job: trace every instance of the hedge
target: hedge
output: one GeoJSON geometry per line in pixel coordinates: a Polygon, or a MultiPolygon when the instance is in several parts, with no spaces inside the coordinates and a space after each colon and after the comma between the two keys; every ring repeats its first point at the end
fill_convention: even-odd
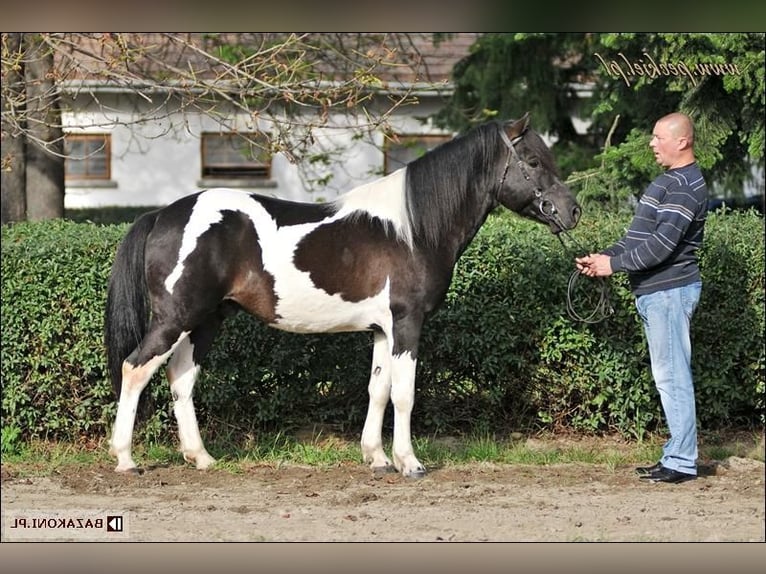
{"type": "MultiPolygon", "coordinates": [[[[615,431],[638,438],[663,424],[659,402],[651,379],[643,335],[624,274],[608,280],[614,315],[596,325],[574,322],[566,314],[567,281],[573,268],[572,255],[544,227],[503,212],[492,214],[459,262],[445,303],[426,323],[421,346],[413,424],[414,433],[484,432],[502,435],[512,431],[544,428],[588,432],[615,431]]],[[[109,435],[116,407],[106,372],[102,338],[106,283],[115,248],[128,226],[56,221],[2,227],[2,421],[4,445],[33,438],[68,440],[97,439],[109,435]]],[[[283,430],[313,423],[332,424],[345,431],[360,433],[366,412],[371,349],[371,334],[295,335],[267,328],[243,312],[228,319],[205,363],[194,397],[204,435],[283,430]]],[[[701,259],[704,287],[693,325],[694,364],[700,425],[711,430],[764,422],[764,218],[752,213],[710,214],[701,259]]],[[[159,374],[146,391],[156,410],[139,428],[142,439],[172,440],[176,436],[168,386],[159,374]]],[[[593,249],[613,243],[629,222],[624,216],[588,213],[574,234],[579,243],[593,249]]],[[[385,425],[390,430],[392,418],[389,406],[385,425]]],[[[580,284],[593,292],[596,284],[580,284]]]]}

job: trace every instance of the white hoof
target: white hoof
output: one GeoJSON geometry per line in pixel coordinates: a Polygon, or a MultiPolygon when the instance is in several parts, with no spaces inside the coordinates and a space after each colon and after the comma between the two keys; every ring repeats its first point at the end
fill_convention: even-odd
{"type": "Polygon", "coordinates": [[[184,453],[184,459],[188,462],[194,463],[198,470],[205,470],[215,464],[216,460],[212,457],[204,450],[197,453],[184,453]]]}
{"type": "Polygon", "coordinates": [[[115,468],[115,472],[125,473],[128,472],[138,472],[137,466],[130,455],[129,449],[118,449],[111,445],[109,449],[109,454],[117,458],[117,465],[115,468]]]}
{"type": "Polygon", "coordinates": [[[395,457],[395,466],[404,477],[411,478],[423,478],[426,473],[426,469],[413,454],[402,458],[395,457]]]}
{"type": "Polygon", "coordinates": [[[382,449],[364,455],[363,459],[365,463],[369,463],[370,468],[375,471],[386,471],[394,468],[394,466],[390,459],[386,456],[382,449]]]}
{"type": "Polygon", "coordinates": [[[139,472],[137,466],[131,461],[130,463],[122,464],[118,464],[115,468],[115,472],[122,473],[131,473],[136,474],[139,472]]]}

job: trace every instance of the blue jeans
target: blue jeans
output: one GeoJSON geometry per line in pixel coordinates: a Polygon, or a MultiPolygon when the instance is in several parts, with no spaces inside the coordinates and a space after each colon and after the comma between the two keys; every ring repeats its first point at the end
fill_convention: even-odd
{"type": "Polygon", "coordinates": [[[691,368],[691,354],[690,323],[701,293],[701,281],[689,285],[639,296],[636,300],[636,307],[643,324],[649,350],[652,374],[659,394],[670,436],[663,448],[661,464],[670,469],[690,474],[697,475],[697,430],[694,386],[691,368]]]}

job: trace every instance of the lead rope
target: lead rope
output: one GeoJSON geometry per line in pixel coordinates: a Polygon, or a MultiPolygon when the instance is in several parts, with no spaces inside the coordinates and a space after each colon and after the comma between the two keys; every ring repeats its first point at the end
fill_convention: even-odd
{"type": "MultiPolygon", "coordinates": [[[[609,285],[605,277],[593,277],[583,276],[576,268],[570,275],[568,282],[566,295],[567,313],[571,319],[588,324],[597,324],[615,313],[611,304],[609,285]],[[574,301],[578,293],[583,294],[593,308],[591,312],[585,315],[578,312],[574,301]],[[595,291],[586,292],[581,281],[582,276],[595,281],[587,285],[595,285],[595,291]]],[[[539,209],[545,218],[556,224],[560,231],[556,234],[566,253],[571,257],[589,252],[567,231],[557,214],[556,208],[550,201],[540,199],[539,209]],[[566,236],[572,245],[567,245],[562,236],[566,236]]],[[[536,196],[540,197],[537,192],[536,196]]]]}
{"type": "MultiPolygon", "coordinates": [[[[615,313],[611,303],[609,285],[605,277],[589,277],[582,275],[576,268],[569,276],[566,295],[567,313],[571,319],[588,324],[597,324],[615,313]],[[584,294],[586,301],[592,305],[592,310],[586,314],[581,314],[575,307],[576,294],[584,294]],[[584,289],[581,281],[584,276],[594,282],[586,285],[595,285],[595,289],[588,292],[584,289]]],[[[558,225],[561,230],[557,235],[565,251],[571,256],[588,253],[578,241],[560,225],[555,213],[547,214],[558,225]],[[577,252],[564,242],[562,235],[566,235],[567,239],[576,248],[577,252]]]]}

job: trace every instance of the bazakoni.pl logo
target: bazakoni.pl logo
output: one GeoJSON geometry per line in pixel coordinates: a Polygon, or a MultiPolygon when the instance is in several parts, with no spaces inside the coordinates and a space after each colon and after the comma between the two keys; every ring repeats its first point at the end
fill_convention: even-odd
{"type": "Polygon", "coordinates": [[[123,513],[98,511],[46,510],[36,510],[34,511],[11,511],[3,514],[3,539],[10,539],[107,539],[116,536],[124,537],[127,529],[127,516],[123,513]]]}
{"type": "Polygon", "coordinates": [[[33,517],[21,516],[14,517],[9,527],[12,529],[106,529],[107,532],[122,532],[124,527],[123,517],[120,515],[108,515],[104,518],[82,517],[63,517],[57,516],[43,517],[37,516],[33,517]]]}

